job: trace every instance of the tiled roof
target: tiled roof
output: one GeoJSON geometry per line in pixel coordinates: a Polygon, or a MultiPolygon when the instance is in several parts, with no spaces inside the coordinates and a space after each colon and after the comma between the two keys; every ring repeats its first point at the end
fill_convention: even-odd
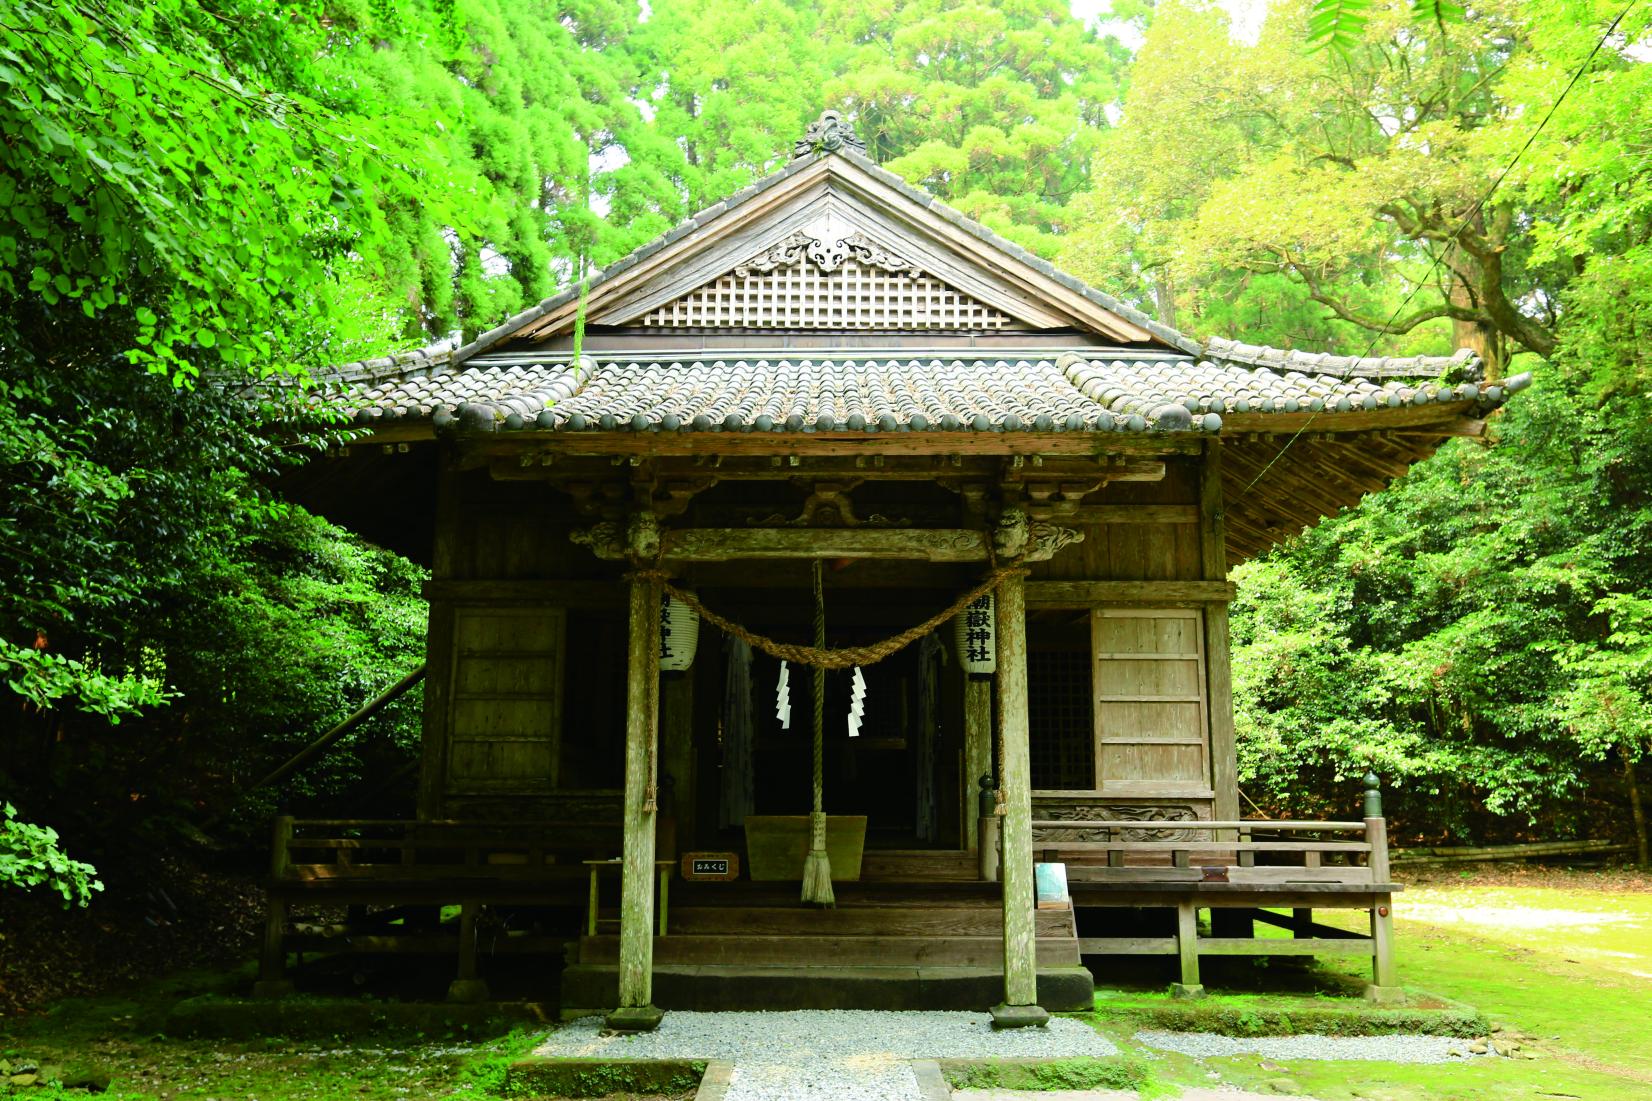
{"type": "Polygon", "coordinates": [[[1530,380],[1524,375],[1493,386],[1472,381],[1477,362],[1465,356],[1383,360],[1385,376],[1413,368],[1410,378],[1369,378],[1291,369],[1296,354],[1244,346],[1248,359],[1280,358],[1280,366],[1260,365],[1233,357],[1089,350],[1016,356],[980,353],[798,354],[661,357],[588,356],[575,365],[566,356],[480,355],[457,370],[417,370],[354,382],[343,399],[363,425],[429,419],[438,429],[456,425],[470,430],[886,432],[895,431],[1219,431],[1224,414],[1313,412],[1325,415],[1472,400],[1484,411],[1530,380]]]}

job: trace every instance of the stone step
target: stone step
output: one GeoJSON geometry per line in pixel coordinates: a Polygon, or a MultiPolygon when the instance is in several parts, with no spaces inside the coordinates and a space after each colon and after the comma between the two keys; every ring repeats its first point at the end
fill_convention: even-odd
{"type": "MultiPolygon", "coordinates": [[[[655,965],[675,964],[820,966],[1002,966],[1003,944],[1000,936],[843,936],[703,935],[674,933],[653,939],[655,965]]],[[[1077,966],[1080,962],[1077,939],[1070,935],[1040,938],[1037,944],[1039,964],[1047,966],[1077,966]]],[[[619,936],[602,934],[580,938],[579,961],[583,964],[613,964],[619,959],[619,936]]]]}
{"type": "MultiPolygon", "coordinates": [[[[814,967],[658,964],[653,971],[652,1002],[663,1009],[730,1010],[864,1009],[885,1010],[982,1010],[1004,1000],[1002,966],[814,967]]],[[[605,1013],[618,1003],[617,968],[614,964],[579,964],[568,967],[562,975],[562,1014],[566,1018],[605,1013]]],[[[1041,967],[1037,975],[1038,1003],[1050,1011],[1082,1011],[1093,1007],[1094,987],[1090,973],[1082,967],[1041,967]]]]}
{"type": "MultiPolygon", "coordinates": [[[[845,906],[828,909],[798,906],[670,906],[669,931],[672,935],[685,934],[744,936],[754,935],[999,936],[1002,930],[1002,910],[996,903],[971,906],[845,906]]],[[[1071,911],[1036,911],[1036,927],[1040,936],[1057,937],[1074,935],[1071,911]]],[[[600,916],[598,931],[618,933],[618,912],[610,911],[600,916]]]]}

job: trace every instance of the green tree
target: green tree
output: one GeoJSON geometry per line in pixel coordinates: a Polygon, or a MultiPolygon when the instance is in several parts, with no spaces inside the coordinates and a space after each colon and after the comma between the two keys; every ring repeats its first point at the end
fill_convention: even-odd
{"type": "Polygon", "coordinates": [[[1235,696],[1245,789],[1284,810],[1317,811],[1334,782],[1373,767],[1401,788],[1395,806],[1406,827],[1417,832],[1504,833],[1540,819],[1565,827],[1594,768],[1652,752],[1652,407],[1643,395],[1598,406],[1570,372],[1546,375],[1506,411],[1497,447],[1455,440],[1381,496],[1318,526],[1271,557],[1239,567],[1234,623],[1235,696]]]}
{"type": "MultiPolygon", "coordinates": [[[[991,5],[946,0],[877,4],[834,2],[819,7],[768,0],[755,5],[717,3],[658,3],[638,39],[646,65],[641,94],[655,110],[654,129],[666,140],[680,143],[688,162],[678,183],[691,209],[711,204],[784,163],[805,126],[825,108],[846,111],[873,159],[1030,249],[1053,256],[1058,234],[1073,226],[1067,207],[1087,185],[1091,155],[1124,79],[1129,56],[1119,41],[1086,28],[1061,4],[1030,0],[991,5]]],[[[1145,22],[1146,7],[1126,4],[1124,15],[1145,22]]]]}
{"type": "MultiPolygon", "coordinates": [[[[1160,7],[1141,52],[1118,132],[1102,148],[1088,210],[1091,226],[1068,247],[1079,267],[1125,269],[1141,295],[1200,313],[1205,298],[1220,296],[1232,271],[1287,275],[1323,316],[1357,329],[1359,344],[1395,348],[1391,339],[1451,326],[1452,343],[1477,349],[1494,378],[1519,350],[1553,355],[1566,287],[1579,273],[1578,256],[1547,245],[1562,223],[1585,235],[1605,228],[1584,226],[1569,191],[1582,179],[1614,175],[1582,121],[1612,125],[1608,148],[1639,128],[1622,113],[1594,114],[1575,103],[1536,139],[1504,186],[1492,188],[1581,68],[1588,77],[1578,100],[1627,105],[1644,93],[1646,70],[1615,48],[1590,55],[1620,6],[1577,0],[1552,7],[1499,2],[1477,7],[1462,21],[1416,22],[1407,4],[1371,5],[1357,45],[1340,52],[1302,50],[1306,4],[1274,5],[1254,47],[1228,41],[1220,15],[1179,5],[1160,7]],[[1551,169],[1581,162],[1585,171],[1569,177],[1551,169]]],[[[1645,31],[1648,16],[1636,13],[1620,28],[1631,42],[1645,31]]]]}
{"type": "MultiPolygon", "coordinates": [[[[91,732],[172,699],[175,723],[184,723],[217,688],[187,672],[203,655],[173,644],[156,609],[183,610],[257,553],[257,538],[291,519],[264,486],[276,472],[338,438],[323,408],[306,405],[305,372],[420,337],[492,325],[601,248],[623,250],[648,228],[592,232],[591,198],[603,193],[643,220],[651,198],[676,199],[643,165],[593,173],[588,153],[639,128],[622,41],[636,16],[626,5],[598,0],[535,11],[499,0],[156,3],[19,0],[0,13],[0,200],[0,476],[7,486],[0,512],[0,682],[22,697],[24,712],[7,711],[12,743],[75,741],[60,728],[92,715],[91,732]],[[297,383],[255,394],[246,385],[280,376],[297,383]]],[[[253,668],[270,668],[284,634],[237,638],[253,668]]],[[[399,662],[406,655],[393,634],[378,644],[399,662]]],[[[27,762],[17,743],[4,745],[10,763],[27,762]]],[[[287,729],[248,707],[275,737],[287,729]]],[[[233,641],[196,636],[201,649],[233,641]]]]}
{"type": "MultiPolygon", "coordinates": [[[[835,61],[836,77],[823,88],[827,104],[851,110],[874,158],[994,230],[1043,255],[1054,255],[1060,235],[1075,226],[1069,204],[1090,185],[1090,163],[1108,123],[1107,109],[1119,100],[1130,55],[1116,38],[1103,35],[1074,19],[1067,5],[1046,0],[1024,0],[990,5],[952,0],[921,0],[917,3],[877,5],[836,1],[826,7],[823,22],[828,34],[852,46],[835,61]]],[[[1127,6],[1121,14],[1145,19],[1145,10],[1127,6]]]]}

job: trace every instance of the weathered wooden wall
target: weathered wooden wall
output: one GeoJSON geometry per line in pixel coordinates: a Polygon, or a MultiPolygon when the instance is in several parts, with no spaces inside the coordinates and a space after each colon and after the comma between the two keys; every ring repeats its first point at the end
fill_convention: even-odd
{"type": "Polygon", "coordinates": [[[420,814],[432,818],[559,818],[592,808],[592,793],[613,794],[622,779],[625,624],[616,567],[598,561],[567,538],[575,520],[544,484],[493,481],[485,470],[455,471],[448,467],[438,477],[432,579],[428,587],[430,617],[420,814]]]}
{"type": "MultiPolygon", "coordinates": [[[[433,817],[551,815],[572,792],[617,789],[622,773],[624,656],[623,563],[600,560],[569,536],[593,521],[546,480],[497,480],[486,467],[460,472],[449,467],[438,477],[422,812],[433,817]]],[[[1029,606],[1092,620],[1075,645],[1090,650],[1095,710],[1095,780],[1087,790],[1035,792],[1041,817],[1103,805],[1164,817],[1232,817],[1237,809],[1233,780],[1219,471],[1207,477],[1211,456],[1171,455],[1160,481],[1116,481],[1085,499],[1080,514],[1052,521],[1082,530],[1084,539],[1033,567],[1028,583],[1029,606]]],[[[881,635],[922,617],[979,574],[969,565],[867,560],[828,573],[833,625],[881,635]]],[[[668,695],[675,722],[692,728],[672,735],[667,764],[674,803],[691,834],[696,819],[714,820],[716,760],[712,737],[720,686],[699,674],[668,695]]],[[[678,575],[718,607],[759,629],[785,628],[775,610],[803,580],[799,562],[742,561],[684,566],[678,575]]],[[[942,836],[968,846],[976,789],[964,759],[962,680],[949,675],[936,761],[942,836]]],[[[781,522],[799,512],[804,496],[786,482],[721,483],[666,524],[737,528],[758,521],[781,522]]],[[[853,496],[863,514],[925,526],[979,526],[958,494],[921,481],[877,482],[875,473],[853,496]]],[[[720,667],[720,636],[708,630],[702,639],[702,667],[720,667]]],[[[623,497],[625,472],[611,476],[623,497]]]]}

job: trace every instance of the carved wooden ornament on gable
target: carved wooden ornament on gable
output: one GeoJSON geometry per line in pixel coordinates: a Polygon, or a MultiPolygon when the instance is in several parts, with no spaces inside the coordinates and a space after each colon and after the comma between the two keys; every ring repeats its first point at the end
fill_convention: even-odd
{"type": "Polygon", "coordinates": [[[917,263],[860,232],[827,225],[793,232],[732,267],[727,273],[641,316],[635,323],[647,327],[836,328],[995,330],[1019,325],[1013,318],[925,273],[917,263]]]}

